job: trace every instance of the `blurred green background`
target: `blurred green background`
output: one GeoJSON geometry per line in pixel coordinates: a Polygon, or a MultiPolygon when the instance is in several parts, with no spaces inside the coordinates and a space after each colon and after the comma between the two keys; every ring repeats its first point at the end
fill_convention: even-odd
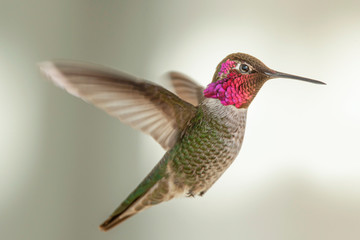
{"type": "Polygon", "coordinates": [[[360,157],[359,150],[360,120],[359,67],[360,45],[360,1],[314,1],[307,0],[285,1],[167,1],[135,0],[129,1],[61,0],[0,0],[0,134],[0,239],[56,240],[71,239],[245,239],[249,240],[310,239],[360,239],[360,157]],[[79,60],[107,65],[159,83],[163,73],[170,70],[183,71],[204,85],[209,83],[218,62],[229,53],[241,51],[254,55],[276,70],[318,79],[327,82],[327,87],[282,79],[272,80],[266,84],[250,107],[244,144],[238,158],[224,175],[201,199],[178,199],[156,206],[133,217],[108,233],[99,232],[98,226],[143,178],[152,168],[164,153],[156,142],[93,107],[55,87],[41,76],[37,68],[37,62],[56,58],[79,60]]]}

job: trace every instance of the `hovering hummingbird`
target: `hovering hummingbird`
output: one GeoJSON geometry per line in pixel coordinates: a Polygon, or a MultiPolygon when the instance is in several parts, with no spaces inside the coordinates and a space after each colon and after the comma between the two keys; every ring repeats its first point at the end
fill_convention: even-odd
{"type": "Polygon", "coordinates": [[[131,76],[115,70],[95,65],[70,62],[44,62],[39,64],[43,73],[57,85],[71,94],[95,105],[123,122],[152,136],[166,151],[162,159],[135,189],[108,218],[105,222],[100,225],[100,229],[106,231],[137,213],[152,206],[179,196],[188,196],[203,195],[225,171],[233,161],[240,151],[245,131],[247,109],[261,87],[267,80],[275,78],[286,78],[300,80],[318,84],[326,84],[319,81],[288,74],[272,70],[255,57],[242,53],[234,53],[227,56],[218,64],[211,83],[205,89],[183,74],[172,72],[169,75],[177,95],[156,84],[131,76]]]}

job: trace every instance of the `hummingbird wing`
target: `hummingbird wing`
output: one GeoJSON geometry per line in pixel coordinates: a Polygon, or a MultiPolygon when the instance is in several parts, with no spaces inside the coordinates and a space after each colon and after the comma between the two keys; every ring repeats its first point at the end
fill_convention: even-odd
{"type": "Polygon", "coordinates": [[[150,135],[166,150],[170,149],[176,141],[179,134],[186,124],[195,114],[196,108],[188,102],[184,101],[174,94],[162,87],[153,83],[128,75],[116,70],[96,65],[73,62],[60,61],[58,62],[44,62],[39,64],[41,71],[58,86],[63,88],[71,94],[95,105],[125,123],[150,135]]]}
{"type": "Polygon", "coordinates": [[[168,75],[169,79],[171,82],[174,88],[176,93],[179,97],[195,106],[199,105],[199,103],[204,99],[203,90],[204,92],[204,87],[198,84],[193,80],[189,77],[181,73],[177,72],[169,72],[168,75]]]}

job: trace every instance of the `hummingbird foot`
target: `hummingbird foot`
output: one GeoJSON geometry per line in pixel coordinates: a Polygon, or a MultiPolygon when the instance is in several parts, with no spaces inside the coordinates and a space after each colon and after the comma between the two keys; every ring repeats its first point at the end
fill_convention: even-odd
{"type": "Polygon", "coordinates": [[[193,197],[194,199],[195,196],[193,192],[191,191],[189,191],[186,195],[186,197],[193,197]]]}

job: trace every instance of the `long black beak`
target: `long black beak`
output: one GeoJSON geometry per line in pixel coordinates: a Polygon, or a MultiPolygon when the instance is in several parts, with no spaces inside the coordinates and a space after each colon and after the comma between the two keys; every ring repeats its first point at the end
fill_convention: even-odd
{"type": "Polygon", "coordinates": [[[317,84],[321,84],[326,85],[326,83],[316,80],[311,79],[298,76],[285,73],[274,71],[270,72],[265,72],[265,74],[271,78],[283,78],[294,79],[309,82],[317,84]]]}

